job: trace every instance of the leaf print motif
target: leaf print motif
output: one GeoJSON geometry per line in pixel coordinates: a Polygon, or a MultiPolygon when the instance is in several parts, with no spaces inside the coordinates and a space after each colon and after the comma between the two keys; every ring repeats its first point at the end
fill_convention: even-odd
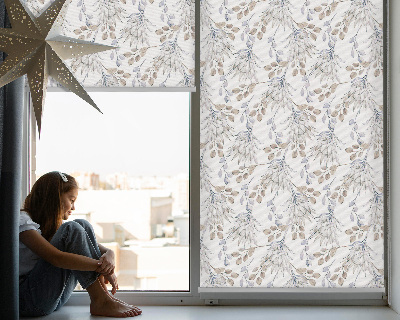
{"type": "Polygon", "coordinates": [[[368,26],[372,28],[375,26],[374,12],[376,8],[373,1],[369,0],[352,0],[349,8],[345,15],[345,20],[347,24],[355,23],[354,24],[355,27],[363,26],[366,27],[368,26]]]}
{"type": "Polygon", "coordinates": [[[260,225],[258,221],[253,217],[251,211],[247,210],[246,212],[241,213],[235,217],[235,222],[233,227],[229,231],[229,235],[234,242],[236,239],[239,247],[248,248],[257,245],[258,227],[260,225]]]}
{"type": "MultiPolygon", "coordinates": [[[[208,196],[205,201],[203,205],[208,212],[208,214],[205,223],[211,230],[217,228],[218,224],[219,225],[223,226],[225,221],[229,221],[231,209],[227,205],[224,195],[210,189],[208,196]]],[[[215,238],[212,235],[211,238],[215,238]]]]}
{"type": "Polygon", "coordinates": [[[275,77],[269,81],[266,89],[262,96],[260,103],[265,107],[269,107],[273,110],[276,108],[287,108],[291,110],[293,106],[292,95],[294,89],[287,80],[285,76],[275,77]]]}
{"type": "Polygon", "coordinates": [[[256,71],[257,66],[258,66],[257,62],[259,59],[254,53],[252,44],[248,43],[246,49],[240,50],[234,54],[235,60],[233,64],[229,67],[228,75],[233,75],[234,77],[238,77],[240,81],[245,80],[253,80],[257,82],[256,71]]]}
{"type": "Polygon", "coordinates": [[[371,134],[370,133],[371,137],[370,143],[373,147],[374,153],[374,157],[375,159],[381,156],[383,156],[383,142],[384,144],[383,137],[383,114],[382,110],[374,109],[373,115],[368,121],[369,127],[371,134]]]}
{"type": "Polygon", "coordinates": [[[210,182],[211,176],[211,170],[205,162],[204,159],[204,152],[203,155],[200,160],[200,189],[203,190],[210,190],[211,186],[210,182]]]}
{"type": "Polygon", "coordinates": [[[291,273],[291,277],[290,278],[285,285],[285,287],[294,288],[303,287],[307,286],[310,280],[303,274],[296,274],[296,273],[292,271],[291,273]]]}
{"type": "Polygon", "coordinates": [[[187,68],[182,61],[183,59],[184,51],[180,47],[178,43],[177,39],[172,39],[174,40],[164,42],[161,47],[160,54],[154,58],[154,67],[155,71],[162,71],[162,74],[167,76],[168,79],[171,73],[186,70],[187,68]]]}
{"type": "Polygon", "coordinates": [[[271,192],[290,191],[292,186],[290,178],[291,169],[289,165],[286,163],[285,158],[281,158],[283,159],[278,159],[272,160],[269,164],[265,174],[261,176],[260,184],[264,190],[270,189],[271,192]]]}
{"type": "Polygon", "coordinates": [[[374,186],[374,182],[372,176],[372,167],[368,162],[366,158],[362,159],[357,159],[352,162],[350,166],[349,172],[344,176],[342,184],[345,188],[357,193],[363,190],[365,191],[368,190],[372,191],[374,186]]]}
{"type": "Polygon", "coordinates": [[[368,223],[372,232],[373,232],[374,238],[375,241],[379,239],[383,231],[383,216],[384,212],[383,193],[377,190],[374,190],[374,194],[373,198],[369,200],[370,206],[370,215],[368,223]]]}
{"type": "MultiPolygon", "coordinates": [[[[305,107],[301,110],[297,110],[292,107],[292,114],[288,118],[286,122],[288,123],[287,128],[289,129],[288,136],[288,140],[291,145],[291,149],[293,150],[297,149],[302,157],[306,156],[305,151],[304,151],[308,141],[311,141],[314,137],[315,129],[313,125],[313,119],[315,113],[318,113],[318,110],[313,112],[305,107]]],[[[308,107],[313,110],[313,107],[308,107]]]]}
{"type": "Polygon", "coordinates": [[[183,13],[180,16],[181,20],[178,24],[184,33],[184,40],[189,40],[189,38],[193,38],[194,40],[194,31],[195,23],[194,25],[195,17],[195,0],[181,0],[177,2],[177,5],[176,10],[183,13]]]}
{"type": "Polygon", "coordinates": [[[210,151],[210,155],[212,158],[216,156],[219,151],[222,152],[220,147],[223,145],[225,140],[229,140],[233,134],[232,127],[229,122],[229,117],[223,112],[224,106],[220,105],[215,108],[212,106],[209,107],[210,113],[201,121],[201,125],[203,132],[203,143],[200,147],[207,147],[210,151]]]}
{"type": "MultiPolygon", "coordinates": [[[[285,210],[287,217],[287,225],[292,226],[291,231],[297,231],[301,233],[307,223],[313,220],[314,216],[315,209],[311,205],[309,199],[302,193],[292,190],[291,198],[288,199],[285,204],[286,209],[285,210]]],[[[305,238],[304,234],[299,238],[305,238]]]]}
{"type": "Polygon", "coordinates": [[[369,40],[371,44],[369,57],[370,57],[368,62],[370,67],[371,66],[375,69],[374,72],[374,76],[377,77],[383,72],[383,35],[382,28],[379,28],[375,26],[374,29],[374,33],[370,36],[369,40]]]}
{"type": "Polygon", "coordinates": [[[292,268],[291,261],[291,251],[287,245],[285,244],[284,240],[276,241],[271,243],[268,249],[268,253],[263,257],[260,265],[263,270],[267,273],[271,273],[276,275],[276,276],[280,275],[284,276],[290,273],[292,268]]]}
{"type": "Polygon", "coordinates": [[[291,6],[291,2],[288,0],[269,0],[269,2],[266,10],[262,13],[261,18],[261,23],[267,27],[270,23],[272,26],[272,28],[277,27],[290,28],[294,22],[292,17],[291,6]]]}
{"type": "Polygon", "coordinates": [[[100,35],[102,40],[106,40],[109,38],[113,40],[117,39],[116,30],[117,24],[122,22],[125,18],[125,13],[122,5],[122,1],[117,1],[97,0],[93,8],[93,13],[96,17],[96,25],[98,29],[96,30],[100,35]]]}
{"type": "Polygon", "coordinates": [[[326,166],[331,164],[338,163],[339,160],[337,151],[339,147],[339,140],[335,133],[335,121],[329,121],[327,131],[324,131],[318,134],[316,144],[313,148],[313,154],[316,159],[320,158],[320,164],[326,166]]]}
{"type": "Polygon", "coordinates": [[[329,43],[329,48],[327,49],[321,50],[315,63],[311,68],[311,72],[315,77],[320,79],[321,82],[336,82],[334,81],[340,82],[339,76],[339,72],[341,60],[339,56],[336,52],[334,43],[329,43]]]}
{"type": "Polygon", "coordinates": [[[101,59],[99,59],[99,54],[89,54],[91,55],[86,55],[75,59],[71,59],[71,68],[74,72],[86,77],[87,77],[88,74],[93,73],[101,73],[105,71],[105,68],[101,62],[101,59]]]}
{"type": "Polygon", "coordinates": [[[210,71],[212,76],[216,75],[216,66],[222,64],[225,57],[229,57],[232,53],[231,52],[231,46],[228,40],[229,39],[228,34],[223,28],[218,28],[215,26],[211,25],[206,35],[203,39],[201,43],[201,47],[203,48],[202,61],[210,66],[210,71]]]}
{"type": "Polygon", "coordinates": [[[151,21],[147,17],[145,13],[145,6],[139,6],[137,13],[132,13],[129,17],[124,28],[123,29],[121,34],[122,36],[121,38],[123,42],[128,42],[131,48],[137,49],[145,45],[150,46],[150,42],[149,41],[150,37],[150,33],[151,21]]]}
{"type": "Polygon", "coordinates": [[[354,110],[360,110],[368,108],[373,110],[377,104],[374,95],[375,90],[371,84],[368,80],[367,75],[362,77],[358,77],[352,80],[351,88],[347,94],[342,98],[343,104],[347,108],[351,106],[354,110]]]}
{"type": "Polygon", "coordinates": [[[374,261],[373,256],[373,252],[364,239],[361,241],[357,241],[352,244],[348,254],[344,260],[343,267],[350,270],[355,274],[358,274],[362,272],[367,272],[372,274],[377,271],[377,270],[373,262],[374,261]]]}
{"type": "Polygon", "coordinates": [[[286,40],[287,42],[288,56],[288,60],[295,64],[295,66],[304,68],[307,58],[311,58],[315,51],[315,46],[311,40],[316,37],[313,31],[315,30],[319,32],[319,29],[311,29],[309,25],[305,24],[304,28],[293,28],[293,30],[286,40]]]}
{"type": "Polygon", "coordinates": [[[253,133],[251,126],[248,126],[247,130],[240,132],[236,135],[234,145],[228,149],[228,155],[233,159],[237,158],[237,162],[242,164],[247,165],[254,163],[257,163],[256,154],[259,148],[258,147],[260,144],[258,140],[253,133]]]}
{"type": "MultiPolygon", "coordinates": [[[[319,245],[322,247],[328,246],[339,245],[338,236],[340,229],[340,224],[339,220],[335,216],[333,206],[329,204],[328,208],[328,212],[323,213],[319,215],[316,219],[316,225],[313,229],[311,233],[311,237],[315,241],[319,241],[319,245]]],[[[320,258],[318,264],[324,263],[320,258]]]]}

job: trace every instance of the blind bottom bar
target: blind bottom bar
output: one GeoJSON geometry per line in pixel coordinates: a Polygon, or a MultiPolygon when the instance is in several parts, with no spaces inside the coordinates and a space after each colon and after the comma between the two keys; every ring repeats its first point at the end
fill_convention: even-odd
{"type": "Polygon", "coordinates": [[[199,288],[200,299],[257,299],[280,300],[284,299],[289,300],[346,300],[350,299],[359,300],[369,300],[384,299],[386,294],[383,288],[351,288],[347,289],[329,288],[199,288]]]}
{"type": "MultiPolygon", "coordinates": [[[[196,87],[83,87],[88,92],[196,92],[196,87]]],[[[47,89],[48,92],[68,92],[70,91],[62,87],[50,87],[50,85],[47,89]]]]}

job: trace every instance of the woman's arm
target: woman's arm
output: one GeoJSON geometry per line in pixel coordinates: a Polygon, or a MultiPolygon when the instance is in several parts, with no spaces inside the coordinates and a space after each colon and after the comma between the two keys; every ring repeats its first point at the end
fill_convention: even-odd
{"type": "Polygon", "coordinates": [[[110,252],[114,253],[113,252],[111,249],[107,248],[99,243],[98,242],[98,246],[102,255],[110,251],[110,252]]]}
{"type": "Polygon", "coordinates": [[[100,244],[98,244],[100,251],[102,255],[99,260],[102,264],[98,272],[99,272],[105,275],[110,275],[114,273],[115,265],[115,257],[114,252],[110,249],[107,248],[100,244]]]}
{"type": "Polygon", "coordinates": [[[40,233],[35,230],[28,230],[20,233],[19,238],[24,244],[36,254],[40,257],[54,266],[65,269],[84,271],[95,271],[99,272],[99,268],[101,267],[101,262],[97,260],[84,256],[72,253],[64,252],[60,250],[55,247],[44,238],[40,233]]]}
{"type": "Polygon", "coordinates": [[[111,292],[114,295],[118,289],[118,285],[117,278],[114,271],[115,269],[115,256],[114,252],[110,249],[107,248],[100,244],[98,244],[100,251],[102,255],[100,259],[102,263],[102,264],[101,268],[98,268],[102,271],[106,271],[109,273],[103,273],[104,275],[105,284],[110,283],[112,287],[111,292]]]}

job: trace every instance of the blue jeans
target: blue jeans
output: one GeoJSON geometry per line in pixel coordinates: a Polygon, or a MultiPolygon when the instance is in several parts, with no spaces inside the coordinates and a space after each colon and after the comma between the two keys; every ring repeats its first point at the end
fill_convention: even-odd
{"type": "MultiPolygon", "coordinates": [[[[93,271],[78,271],[59,268],[54,266],[42,259],[39,259],[35,266],[24,278],[23,282],[20,283],[19,288],[20,293],[19,298],[20,316],[41,316],[49,314],[58,309],[67,302],[78,282],[85,289],[93,283],[98,278],[99,274],[93,271]]],[[[78,219],[73,221],[69,221],[62,224],[53,237],[50,243],[61,251],[83,255],[95,259],[99,259],[101,255],[92,226],[86,220],[78,219]]]]}

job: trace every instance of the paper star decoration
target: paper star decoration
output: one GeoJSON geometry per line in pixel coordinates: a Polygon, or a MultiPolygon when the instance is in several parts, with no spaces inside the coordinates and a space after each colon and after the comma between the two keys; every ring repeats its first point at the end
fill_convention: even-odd
{"type": "Polygon", "coordinates": [[[41,123],[44,100],[47,89],[48,76],[52,77],[63,86],[77,95],[101,112],[97,106],[64,63],[63,60],[115,48],[66,37],[61,35],[61,28],[70,0],[56,0],[36,19],[19,0],[4,0],[12,28],[0,28],[0,50],[8,54],[7,58],[0,64],[0,87],[1,87],[26,74],[28,79],[33,106],[38,128],[39,135],[41,130],[41,123]]]}

